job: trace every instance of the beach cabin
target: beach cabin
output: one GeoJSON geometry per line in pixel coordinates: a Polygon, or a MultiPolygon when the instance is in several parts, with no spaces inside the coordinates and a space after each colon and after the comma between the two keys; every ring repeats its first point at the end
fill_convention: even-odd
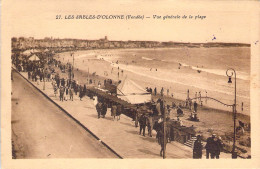
{"type": "Polygon", "coordinates": [[[131,104],[143,104],[151,102],[152,98],[152,97],[151,93],[148,92],[140,86],[133,81],[127,78],[126,77],[117,87],[117,97],[131,104]]]}

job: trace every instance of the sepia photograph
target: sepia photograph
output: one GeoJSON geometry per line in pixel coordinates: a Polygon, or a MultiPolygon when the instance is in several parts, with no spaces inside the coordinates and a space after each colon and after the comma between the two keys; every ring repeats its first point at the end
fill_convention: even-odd
{"type": "Polygon", "coordinates": [[[47,38],[39,39],[20,37],[12,37],[12,144],[13,158],[57,158],[61,157],[124,158],[167,158],[184,158],[251,158],[251,143],[249,86],[250,66],[250,44],[213,42],[205,43],[191,43],[148,41],[111,41],[106,37],[97,40],[63,39],[47,38]],[[27,143],[28,136],[31,141],[27,143]]]}
{"type": "MultiPolygon", "coordinates": [[[[31,0],[13,1],[5,5],[12,8],[4,16],[9,18],[5,27],[4,45],[2,49],[5,55],[1,65],[4,75],[1,79],[2,87],[1,92],[7,104],[2,104],[6,111],[1,110],[1,116],[7,119],[2,124],[4,142],[9,148],[2,150],[3,157],[17,164],[31,164],[27,160],[84,160],[114,160],[118,159],[131,160],[148,160],[145,168],[157,161],[173,163],[177,160],[190,160],[199,166],[200,160],[210,165],[224,159],[239,166],[240,161],[245,164],[248,160],[260,158],[256,152],[259,146],[253,143],[257,140],[259,123],[254,121],[259,119],[259,106],[257,102],[259,94],[259,62],[259,57],[256,51],[259,47],[259,36],[251,36],[259,31],[257,18],[249,19],[258,8],[250,11],[256,3],[245,3],[232,8],[232,1],[226,5],[214,2],[219,8],[215,11],[214,7],[206,2],[185,8],[182,3],[177,3],[175,8],[169,5],[175,3],[154,1],[150,3],[144,1],[139,3],[140,10],[134,8],[138,6],[136,1],[94,2],[78,0],[74,3],[68,0],[64,0],[62,5],[57,5],[60,1],[35,2],[31,0]]],[[[93,161],[92,166],[104,165],[103,161],[93,161]]],[[[63,162],[64,167],[74,166],[68,161],[67,166],[63,162]]],[[[114,168],[110,164],[106,168],[114,168]]]]}

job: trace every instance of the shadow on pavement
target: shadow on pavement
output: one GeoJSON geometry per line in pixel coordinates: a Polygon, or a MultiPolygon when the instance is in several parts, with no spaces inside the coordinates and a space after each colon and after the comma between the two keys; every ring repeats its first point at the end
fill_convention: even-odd
{"type": "MultiPolygon", "coordinates": [[[[107,117],[107,116],[104,118],[100,117],[105,120],[114,121],[113,118],[114,117],[107,117]]],[[[115,120],[116,122],[116,119],[115,120]]]]}
{"type": "Polygon", "coordinates": [[[138,149],[138,151],[139,151],[146,154],[153,155],[160,157],[160,152],[158,152],[158,154],[146,149],[138,149]]]}
{"type": "Polygon", "coordinates": [[[130,131],[126,130],[126,132],[132,134],[137,135],[140,134],[136,131],[130,131]]]}
{"type": "MultiPolygon", "coordinates": [[[[151,137],[147,135],[148,136],[142,137],[143,140],[155,143],[156,141],[157,140],[153,137],[151,137]]],[[[158,145],[159,145],[159,144],[158,143],[158,145]]]]}
{"type": "Polygon", "coordinates": [[[98,115],[96,114],[91,114],[86,116],[92,117],[97,119],[98,117],[98,115]]]}

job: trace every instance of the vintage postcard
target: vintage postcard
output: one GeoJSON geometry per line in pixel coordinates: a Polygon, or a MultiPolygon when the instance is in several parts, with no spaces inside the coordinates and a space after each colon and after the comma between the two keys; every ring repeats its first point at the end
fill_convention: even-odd
{"type": "Polygon", "coordinates": [[[260,168],[259,128],[260,42],[260,24],[259,1],[152,1],[118,0],[114,1],[64,0],[41,1],[35,0],[2,0],[1,49],[1,159],[3,169],[30,168],[178,168],[260,168]]]}

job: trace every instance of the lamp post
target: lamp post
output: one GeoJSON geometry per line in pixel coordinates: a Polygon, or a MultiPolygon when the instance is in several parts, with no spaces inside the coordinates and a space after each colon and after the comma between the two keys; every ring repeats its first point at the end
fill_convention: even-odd
{"type": "Polygon", "coordinates": [[[73,57],[73,61],[71,70],[71,74],[72,78],[70,79],[75,79],[73,78],[74,74],[74,52],[71,52],[71,56],[73,57]]]}
{"type": "Polygon", "coordinates": [[[234,127],[233,143],[232,156],[233,159],[236,159],[237,157],[237,152],[235,151],[236,137],[236,72],[233,68],[229,68],[228,70],[227,68],[226,74],[229,78],[228,83],[232,83],[231,77],[232,77],[234,73],[235,81],[234,88],[235,92],[234,90],[235,94],[234,92],[235,99],[234,97],[233,111],[234,127]]]}
{"type": "Polygon", "coordinates": [[[44,64],[43,71],[43,82],[44,82],[43,86],[43,90],[45,90],[45,66],[44,64]]]}
{"type": "Polygon", "coordinates": [[[162,109],[163,113],[163,138],[164,136],[163,141],[163,159],[167,158],[166,157],[166,150],[165,152],[166,148],[166,141],[167,143],[166,134],[166,126],[167,128],[166,123],[166,112],[165,107],[166,109],[165,105],[166,107],[165,102],[163,98],[163,111],[162,109]]]}

